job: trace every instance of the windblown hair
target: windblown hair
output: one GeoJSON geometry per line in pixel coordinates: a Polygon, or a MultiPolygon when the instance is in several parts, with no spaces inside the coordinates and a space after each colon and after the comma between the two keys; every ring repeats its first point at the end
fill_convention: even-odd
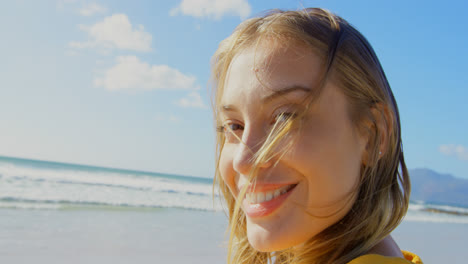
{"type": "MultiPolygon", "coordinates": [[[[324,86],[327,81],[333,81],[348,100],[350,118],[355,127],[368,135],[369,139],[361,167],[359,183],[354,192],[356,198],[351,208],[343,218],[307,241],[300,251],[296,249],[290,249],[274,252],[259,252],[250,245],[247,238],[245,214],[240,209],[240,201],[236,201],[219,172],[219,159],[224,147],[225,133],[217,133],[216,172],[214,186],[218,187],[226,205],[229,217],[230,238],[229,243],[228,263],[346,263],[365,253],[389,234],[400,222],[406,213],[408,207],[410,190],[410,182],[403,155],[399,115],[395,99],[380,63],[370,44],[356,29],[343,19],[323,9],[311,8],[298,11],[273,10],[260,17],[252,18],[241,23],[228,38],[221,42],[212,59],[213,99],[214,118],[218,125],[221,121],[219,115],[219,108],[229,67],[234,57],[247,48],[257,46],[262,39],[274,39],[279,43],[300,44],[315,52],[323,61],[323,72],[320,87],[324,86]]],[[[253,179],[259,164],[277,154],[272,152],[282,137],[286,135],[291,128],[290,122],[273,130],[268,136],[260,150],[256,153],[251,179],[253,179]]],[[[244,189],[239,196],[246,194],[244,189]]]]}

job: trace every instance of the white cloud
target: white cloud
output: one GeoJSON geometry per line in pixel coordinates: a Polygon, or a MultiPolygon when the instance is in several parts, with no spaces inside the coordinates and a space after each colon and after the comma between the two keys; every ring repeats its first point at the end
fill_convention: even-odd
{"type": "Polygon", "coordinates": [[[67,56],[73,57],[79,55],[79,53],[74,50],[66,50],[65,53],[66,57],[67,56]]]}
{"type": "Polygon", "coordinates": [[[239,16],[242,19],[244,19],[250,15],[251,11],[251,7],[247,0],[184,0],[176,7],[170,10],[170,15],[172,16],[180,14],[187,15],[199,18],[205,17],[214,19],[219,20],[222,16],[227,15],[239,16]]]}
{"type": "Polygon", "coordinates": [[[202,108],[204,109],[208,107],[204,104],[202,99],[199,93],[195,91],[187,95],[187,97],[183,98],[176,102],[176,104],[182,107],[189,108],[187,107],[194,108],[202,108]]]}
{"type": "Polygon", "coordinates": [[[181,122],[180,121],[180,119],[176,116],[170,115],[168,118],[170,122],[177,123],[181,122]]]}
{"type": "Polygon", "coordinates": [[[94,48],[111,49],[115,48],[125,50],[142,51],[146,52],[151,50],[151,46],[152,38],[151,34],[145,31],[143,25],[138,25],[138,27],[134,29],[126,14],[114,14],[114,15],[107,17],[102,21],[90,26],[79,25],[80,29],[88,33],[89,40],[85,42],[70,42],[68,46],[79,49],[86,48],[94,48]]]}
{"type": "Polygon", "coordinates": [[[180,118],[176,116],[171,114],[169,115],[162,113],[158,113],[155,115],[155,119],[156,121],[165,122],[167,121],[171,123],[180,123],[181,119],[180,118]]]}
{"type": "Polygon", "coordinates": [[[439,151],[443,154],[449,156],[455,156],[459,159],[464,161],[468,161],[468,149],[461,145],[449,144],[445,144],[447,145],[440,145],[439,147],[439,151]]]}
{"type": "Polygon", "coordinates": [[[107,10],[108,9],[95,3],[91,3],[78,10],[79,14],[83,16],[92,16],[92,15],[105,13],[107,10]]]}
{"type": "Polygon", "coordinates": [[[135,56],[120,56],[116,58],[117,64],[106,70],[101,78],[96,78],[94,82],[95,86],[104,88],[110,90],[144,90],[167,89],[199,89],[196,85],[196,78],[190,75],[186,75],[177,70],[166,65],[151,65],[141,61],[135,56]]]}

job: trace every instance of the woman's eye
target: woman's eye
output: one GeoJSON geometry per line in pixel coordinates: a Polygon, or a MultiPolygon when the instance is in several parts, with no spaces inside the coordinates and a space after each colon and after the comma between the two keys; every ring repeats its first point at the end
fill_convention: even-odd
{"type": "Polygon", "coordinates": [[[218,128],[218,132],[221,132],[225,134],[225,137],[228,142],[235,142],[239,140],[242,136],[242,132],[244,128],[242,125],[235,123],[228,123],[219,127],[218,128]]]}
{"type": "Polygon", "coordinates": [[[297,117],[297,115],[296,113],[288,112],[283,112],[276,116],[275,121],[276,122],[284,122],[288,120],[293,119],[297,117]]]}
{"type": "Polygon", "coordinates": [[[234,123],[230,124],[229,124],[222,126],[224,127],[224,131],[226,132],[230,132],[230,130],[234,131],[238,130],[242,130],[244,128],[241,125],[234,123]]]}
{"type": "Polygon", "coordinates": [[[227,124],[217,127],[217,131],[220,132],[226,133],[232,131],[234,131],[239,130],[244,128],[241,125],[233,123],[230,124],[227,124]]]}

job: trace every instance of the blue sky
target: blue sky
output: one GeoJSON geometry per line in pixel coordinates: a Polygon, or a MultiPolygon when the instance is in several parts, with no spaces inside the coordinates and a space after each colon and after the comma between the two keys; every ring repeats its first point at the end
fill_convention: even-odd
{"type": "Polygon", "coordinates": [[[323,7],[341,15],[360,30],[370,41],[381,61],[399,105],[402,124],[405,155],[409,169],[424,167],[468,179],[467,63],[468,57],[465,13],[468,8],[466,1],[374,1],[368,0],[342,1],[255,1],[251,0],[101,1],[64,0],[56,1],[19,1],[3,1],[0,5],[0,59],[0,155],[207,177],[212,177],[214,169],[214,132],[210,107],[210,94],[207,88],[210,70],[209,61],[219,42],[230,34],[236,25],[246,18],[272,8],[296,9],[303,7],[323,7]]]}

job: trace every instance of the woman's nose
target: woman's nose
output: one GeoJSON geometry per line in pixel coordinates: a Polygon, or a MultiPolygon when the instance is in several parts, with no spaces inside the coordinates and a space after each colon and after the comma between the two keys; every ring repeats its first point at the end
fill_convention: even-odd
{"type": "MultiPolygon", "coordinates": [[[[241,142],[238,143],[235,155],[233,161],[233,167],[236,172],[242,175],[248,175],[252,171],[258,151],[260,150],[264,143],[264,138],[260,137],[255,137],[251,134],[246,134],[245,131],[241,142]]],[[[273,164],[272,159],[268,157],[267,160],[259,164],[259,168],[268,168],[273,164]]]]}

